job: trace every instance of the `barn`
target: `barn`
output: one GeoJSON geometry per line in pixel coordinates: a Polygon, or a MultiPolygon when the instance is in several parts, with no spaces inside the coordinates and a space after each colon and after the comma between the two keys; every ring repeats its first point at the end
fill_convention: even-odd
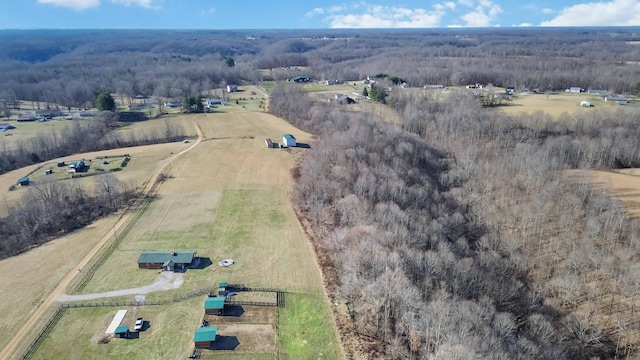
{"type": "Polygon", "coordinates": [[[204,304],[205,314],[210,315],[223,315],[224,309],[225,297],[219,296],[213,296],[206,299],[204,304]]]}
{"type": "Polygon", "coordinates": [[[296,140],[294,136],[290,134],[287,134],[283,135],[283,142],[284,146],[289,147],[295,147],[296,145],[296,140]]]}
{"type": "Polygon", "coordinates": [[[194,336],[194,342],[196,348],[211,348],[216,339],[217,329],[216,325],[212,327],[201,327],[196,330],[194,336]]]}
{"type": "Polygon", "coordinates": [[[168,271],[172,271],[185,269],[191,265],[195,258],[196,251],[184,251],[158,252],[146,251],[139,256],[138,265],[140,269],[162,269],[168,271]]]}

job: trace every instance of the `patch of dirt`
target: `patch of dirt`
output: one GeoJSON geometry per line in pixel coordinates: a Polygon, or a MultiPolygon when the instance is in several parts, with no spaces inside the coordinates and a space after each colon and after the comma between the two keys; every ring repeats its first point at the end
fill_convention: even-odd
{"type": "Polygon", "coordinates": [[[273,325],[267,324],[225,324],[221,325],[218,325],[218,336],[225,336],[236,337],[239,344],[235,350],[236,351],[261,352],[274,351],[276,348],[276,332],[273,325]]]}
{"type": "Polygon", "coordinates": [[[235,324],[239,323],[262,324],[273,324],[276,322],[277,312],[275,307],[257,306],[234,305],[229,307],[225,307],[225,315],[221,316],[213,315],[204,315],[211,324],[222,324],[231,323],[235,324]]]}
{"type": "Polygon", "coordinates": [[[90,342],[92,344],[105,344],[104,340],[107,338],[111,339],[113,337],[109,334],[105,334],[105,332],[109,326],[114,317],[118,310],[112,310],[104,317],[103,321],[98,328],[97,332],[91,337],[90,342]]]}

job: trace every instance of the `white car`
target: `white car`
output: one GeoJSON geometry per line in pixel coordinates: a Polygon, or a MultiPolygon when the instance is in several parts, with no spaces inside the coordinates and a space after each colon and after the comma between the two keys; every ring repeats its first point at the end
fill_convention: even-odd
{"type": "Polygon", "coordinates": [[[138,318],[135,323],[134,329],[137,331],[138,331],[142,330],[144,323],[144,319],[142,318],[138,318]]]}

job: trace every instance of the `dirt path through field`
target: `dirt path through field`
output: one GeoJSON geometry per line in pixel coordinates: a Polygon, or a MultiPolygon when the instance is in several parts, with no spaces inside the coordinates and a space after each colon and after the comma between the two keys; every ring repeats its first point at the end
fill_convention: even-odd
{"type": "MultiPolygon", "coordinates": [[[[33,329],[48,309],[57,299],[91,260],[109,240],[113,236],[111,231],[104,235],[104,236],[95,246],[77,265],[72,271],[68,273],[38,307],[35,311],[7,344],[0,354],[0,360],[8,360],[18,347],[33,329]]],[[[152,175],[148,181],[142,192],[141,199],[152,193],[154,187],[158,181],[158,177],[165,169],[170,164],[176,159],[182,155],[196,148],[203,141],[203,133],[199,125],[194,119],[192,123],[198,135],[197,139],[192,145],[167,159],[152,175]]],[[[123,213],[114,226],[113,231],[115,232],[121,228],[135,212],[127,211],[123,213]]],[[[141,200],[140,200],[130,208],[135,209],[141,200]]]]}

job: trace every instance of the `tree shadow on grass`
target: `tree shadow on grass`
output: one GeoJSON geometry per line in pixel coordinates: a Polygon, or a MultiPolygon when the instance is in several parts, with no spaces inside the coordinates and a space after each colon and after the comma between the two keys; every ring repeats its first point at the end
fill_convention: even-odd
{"type": "Polygon", "coordinates": [[[237,336],[216,336],[216,339],[211,348],[213,350],[235,350],[240,344],[239,340],[238,340],[237,336]]]}

